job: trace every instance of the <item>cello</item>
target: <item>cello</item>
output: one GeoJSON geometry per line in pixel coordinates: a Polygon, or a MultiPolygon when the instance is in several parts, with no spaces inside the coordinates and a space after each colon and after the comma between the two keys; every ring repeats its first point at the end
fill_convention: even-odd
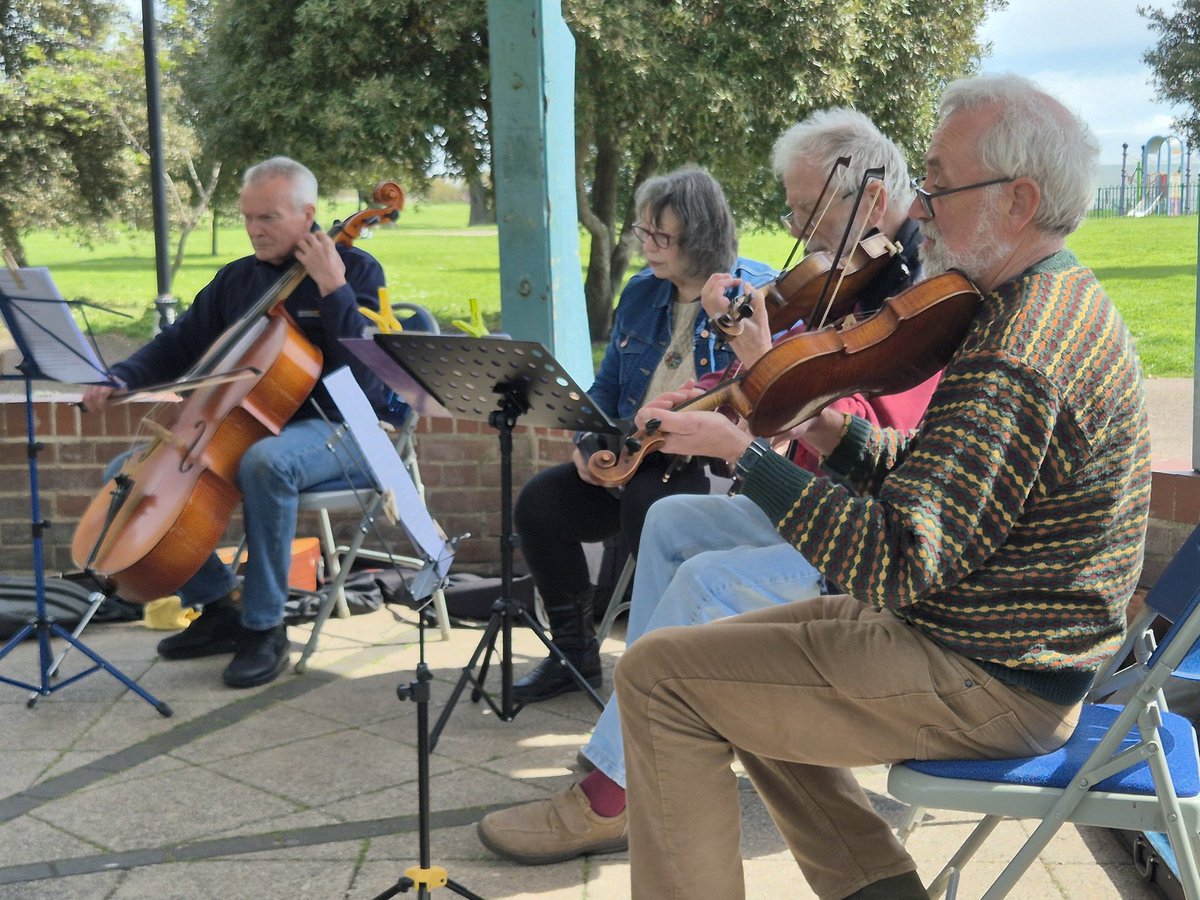
{"type": "MultiPolygon", "coordinates": [[[[92,501],[78,523],[71,546],[74,562],[124,599],[143,603],[175,592],[212,555],[241,497],[235,481],[241,458],[253,443],[280,432],[312,391],[322,370],[322,352],[308,341],[282,305],[307,275],[302,263],[294,261],[237,322],[227,328],[181,381],[201,380],[178,404],[159,404],[142,420],[141,429],[150,439],[129,456],[121,470],[92,501]]],[[[397,219],[404,202],[404,191],[392,181],[376,186],[372,206],[328,230],[335,242],[350,246],[370,224],[397,219]]]]}
{"type": "MultiPolygon", "coordinates": [[[[964,340],[978,309],[981,295],[964,275],[952,270],[919,283],[887,300],[877,314],[860,322],[799,334],[773,347],[747,371],[676,407],[677,410],[709,411],[728,406],[745,420],[752,435],[767,437],[778,435],[813,417],[834,400],[854,393],[877,394],[910,390],[944,367],[964,340]]],[[[642,461],[665,442],[665,437],[649,426],[625,439],[622,454],[600,449],[587,460],[590,474],[605,487],[623,486],[636,472],[642,461]]]]}

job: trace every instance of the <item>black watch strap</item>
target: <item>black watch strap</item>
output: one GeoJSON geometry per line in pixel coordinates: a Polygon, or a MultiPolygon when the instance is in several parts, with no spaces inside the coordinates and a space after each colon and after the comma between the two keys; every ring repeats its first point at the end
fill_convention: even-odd
{"type": "Polygon", "coordinates": [[[755,439],[746,449],[736,462],[734,469],[736,476],[744,479],[752,467],[765,455],[772,452],[771,444],[767,438],[760,437],[755,439]]]}

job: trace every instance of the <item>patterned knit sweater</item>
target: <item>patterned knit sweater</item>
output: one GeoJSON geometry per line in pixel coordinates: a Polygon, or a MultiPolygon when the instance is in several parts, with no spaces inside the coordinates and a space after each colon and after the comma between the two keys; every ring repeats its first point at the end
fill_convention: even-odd
{"type": "Polygon", "coordinates": [[[1084,696],[1100,663],[1117,649],[1125,631],[1125,609],[1140,574],[1150,490],[1149,436],[1140,366],[1125,325],[1092,274],[1067,251],[1060,251],[985,297],[968,336],[947,368],[919,430],[909,433],[876,428],[856,418],[825,466],[865,492],[800,469],[768,453],[749,470],[742,490],[775,520],[781,533],[825,575],[860,600],[895,612],[945,647],[978,662],[1001,679],[1065,705],[1084,696]]]}

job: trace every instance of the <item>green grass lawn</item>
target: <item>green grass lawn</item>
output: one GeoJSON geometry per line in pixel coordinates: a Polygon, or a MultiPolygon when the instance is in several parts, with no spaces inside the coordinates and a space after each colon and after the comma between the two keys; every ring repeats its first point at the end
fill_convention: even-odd
{"type": "MultiPolygon", "coordinates": [[[[1067,242],[1085,264],[1093,267],[1134,333],[1147,374],[1160,377],[1189,376],[1193,370],[1196,291],[1197,218],[1089,219],[1067,242]]],[[[390,300],[417,302],[431,309],[442,323],[467,317],[470,299],[477,299],[485,315],[494,322],[500,310],[498,245],[495,227],[466,228],[467,210],[465,203],[410,205],[395,227],[379,228],[358,243],[379,259],[387,271],[390,300]]],[[[60,233],[38,232],[27,237],[25,246],[29,264],[49,266],[65,297],[88,300],[135,316],[130,321],[92,311],[88,317],[98,330],[116,329],[145,338],[154,320],[152,299],[156,296],[153,239],[149,232],[129,232],[85,247],[60,233]]],[[[251,252],[240,222],[231,219],[217,231],[218,254],[211,254],[211,233],[206,229],[192,233],[186,257],[172,290],[187,303],[221,264],[251,252]]],[[[743,234],[741,254],[781,266],[792,244],[783,232],[743,234]]],[[[322,207],[322,225],[354,210],[322,207]]],[[[586,262],[589,244],[585,234],[580,243],[581,261],[586,262]]]]}

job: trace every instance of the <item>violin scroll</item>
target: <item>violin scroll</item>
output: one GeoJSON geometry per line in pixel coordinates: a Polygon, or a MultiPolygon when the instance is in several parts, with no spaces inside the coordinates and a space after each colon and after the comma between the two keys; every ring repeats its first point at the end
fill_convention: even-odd
{"type": "Polygon", "coordinates": [[[665,435],[654,436],[662,423],[657,419],[650,419],[643,430],[626,436],[623,441],[624,452],[619,455],[608,448],[597,450],[588,459],[588,467],[590,474],[608,488],[624,485],[635,474],[647,455],[657,450],[665,442],[665,435]]]}

